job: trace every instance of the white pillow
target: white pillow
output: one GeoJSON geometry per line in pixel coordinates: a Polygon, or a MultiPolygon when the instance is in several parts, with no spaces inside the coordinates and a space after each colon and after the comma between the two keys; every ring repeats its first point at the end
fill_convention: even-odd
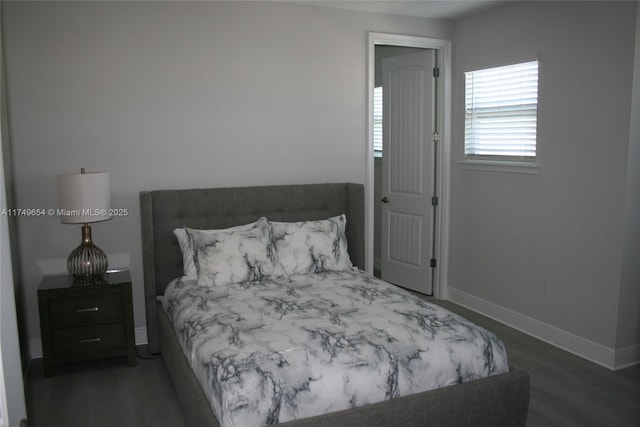
{"type": "MultiPolygon", "coordinates": [[[[187,234],[187,227],[173,229],[173,233],[177,239],[183,255],[183,274],[185,279],[197,279],[197,272],[194,260],[194,254],[192,245],[187,234]]],[[[228,232],[244,230],[248,230],[252,228],[261,220],[266,221],[266,218],[261,218],[257,221],[252,223],[232,227],[225,229],[197,230],[208,233],[228,232]]]]}
{"type": "Polygon", "coordinates": [[[353,268],[348,252],[345,233],[346,219],[345,214],[324,220],[287,223],[283,222],[270,222],[272,228],[274,244],[278,261],[286,274],[297,274],[318,273],[326,271],[341,271],[353,268]]]}
{"type": "Polygon", "coordinates": [[[254,282],[275,275],[277,262],[273,245],[270,226],[266,220],[259,220],[253,228],[246,230],[216,232],[187,229],[187,234],[192,243],[194,252],[194,261],[197,272],[198,286],[221,286],[236,283],[254,282]]]}

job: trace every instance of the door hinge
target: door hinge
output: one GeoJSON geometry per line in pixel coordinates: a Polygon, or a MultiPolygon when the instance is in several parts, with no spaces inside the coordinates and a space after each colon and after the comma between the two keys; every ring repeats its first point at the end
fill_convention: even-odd
{"type": "Polygon", "coordinates": [[[436,78],[440,76],[440,71],[439,67],[434,67],[433,70],[433,77],[436,78]]]}
{"type": "Polygon", "coordinates": [[[437,196],[433,196],[431,199],[431,203],[433,207],[438,206],[438,204],[439,200],[437,196]]]}
{"type": "Polygon", "coordinates": [[[432,142],[434,143],[438,143],[440,141],[440,137],[439,132],[435,131],[432,134],[432,142]]]}
{"type": "Polygon", "coordinates": [[[432,268],[436,268],[437,264],[437,260],[434,258],[433,257],[430,261],[430,267],[432,268]]]}

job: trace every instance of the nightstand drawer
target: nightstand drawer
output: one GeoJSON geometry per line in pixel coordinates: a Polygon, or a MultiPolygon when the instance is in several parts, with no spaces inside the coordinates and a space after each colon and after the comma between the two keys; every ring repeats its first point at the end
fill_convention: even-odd
{"type": "Polygon", "coordinates": [[[60,329],[52,331],[52,349],[54,358],[61,357],[93,353],[101,353],[120,350],[125,354],[126,346],[126,340],[125,327],[124,323],[119,323],[72,328],[60,329]]]}
{"type": "Polygon", "coordinates": [[[66,297],[53,299],[49,301],[49,307],[50,323],[52,327],[101,322],[120,321],[124,319],[124,311],[123,298],[121,293],[108,293],[106,294],[84,295],[80,296],[66,297]]]}

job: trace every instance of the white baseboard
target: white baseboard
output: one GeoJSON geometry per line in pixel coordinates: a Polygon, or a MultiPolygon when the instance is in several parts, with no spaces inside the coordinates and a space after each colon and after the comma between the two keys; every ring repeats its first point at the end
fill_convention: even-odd
{"type": "MultiPolygon", "coordinates": [[[[43,354],[42,346],[40,337],[39,339],[30,340],[28,346],[29,356],[30,360],[42,358],[43,354]]],[[[143,345],[148,343],[146,327],[140,327],[134,329],[135,341],[136,345],[143,345]]]]}
{"type": "Polygon", "coordinates": [[[43,352],[42,348],[41,339],[37,339],[33,340],[30,340],[29,343],[28,347],[29,355],[29,359],[35,359],[42,358],[43,356],[43,352]]]}
{"type": "Polygon", "coordinates": [[[136,345],[143,345],[148,344],[147,329],[146,327],[138,327],[140,328],[135,328],[134,332],[136,345]]]}
{"type": "Polygon", "coordinates": [[[616,370],[621,369],[640,364],[640,346],[632,346],[623,348],[616,351],[614,365],[616,370]]]}
{"type": "Polygon", "coordinates": [[[609,369],[616,370],[635,365],[640,363],[640,345],[616,350],[540,321],[457,289],[448,287],[448,299],[457,304],[480,313],[515,329],[609,369]]]}

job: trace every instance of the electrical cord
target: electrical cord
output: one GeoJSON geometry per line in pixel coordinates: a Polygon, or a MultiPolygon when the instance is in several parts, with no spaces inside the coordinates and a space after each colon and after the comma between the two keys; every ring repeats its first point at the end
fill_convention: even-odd
{"type": "Polygon", "coordinates": [[[136,349],[137,357],[141,359],[146,360],[157,359],[162,357],[162,353],[152,354],[145,354],[141,353],[140,348],[141,346],[136,346],[136,349]]]}

